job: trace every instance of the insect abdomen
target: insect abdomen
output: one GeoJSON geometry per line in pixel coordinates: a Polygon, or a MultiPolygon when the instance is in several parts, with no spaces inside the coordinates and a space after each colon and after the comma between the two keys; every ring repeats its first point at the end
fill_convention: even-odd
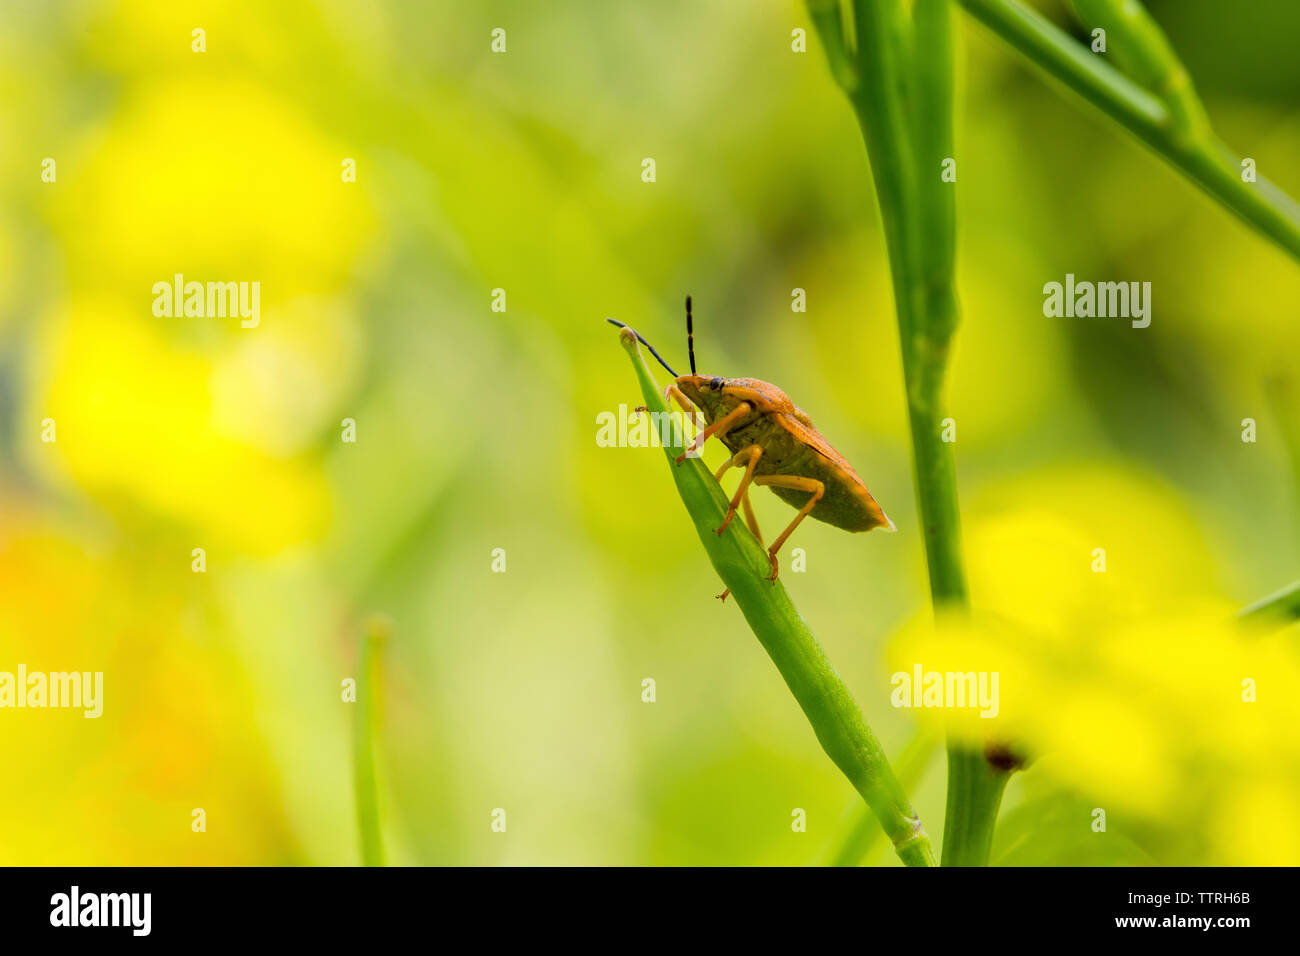
{"type": "MultiPolygon", "coordinates": [[[[894,527],[891,522],[855,473],[845,470],[811,448],[808,455],[799,463],[798,470],[786,472],[820,480],[826,488],[823,497],[809,514],[816,519],[850,532],[864,532],[879,527],[894,527]]],[[[795,508],[803,508],[812,493],[787,488],[772,487],[773,493],[795,508]]]]}

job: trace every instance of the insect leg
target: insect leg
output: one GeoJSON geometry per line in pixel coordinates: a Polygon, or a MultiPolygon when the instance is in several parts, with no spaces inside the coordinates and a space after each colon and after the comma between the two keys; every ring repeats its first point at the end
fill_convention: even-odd
{"type": "Polygon", "coordinates": [[[747,463],[746,469],[737,491],[731,500],[722,525],[714,531],[721,536],[731,522],[752,479],[758,462],[763,452],[762,447],[756,444],[746,447],[737,453],[717,470],[714,478],[720,482],[723,474],[731,467],[738,467],[747,463]]]}
{"type": "Polygon", "coordinates": [[[771,406],[762,393],[754,389],[729,384],[724,390],[728,396],[748,403],[754,408],[763,411],[771,410],[771,406]]]}
{"type": "MultiPolygon", "coordinates": [[[[663,393],[666,401],[675,400],[683,410],[683,431],[687,422],[693,423],[697,431],[703,430],[699,427],[702,419],[698,410],[687,398],[675,383],[670,382],[664,389],[663,393]]],[[[680,464],[682,457],[676,460],[680,464]]]]}
{"type": "Polygon", "coordinates": [[[790,524],[768,549],[772,570],[769,580],[775,580],[779,572],[779,565],[776,555],[780,548],[803,519],[809,514],[824,495],[825,485],[821,480],[799,476],[779,475],[764,475],[755,479],[754,484],[779,487],[810,492],[811,496],[790,524]]]}
{"type": "Polygon", "coordinates": [[[710,425],[698,434],[690,447],[681,455],[674,459],[679,466],[688,455],[702,448],[707,439],[715,434],[719,436],[724,435],[735,422],[743,418],[751,412],[753,408],[747,403],[743,402],[722,418],[710,425]]]}
{"type": "Polygon", "coordinates": [[[741,500],[746,521],[750,530],[758,540],[761,546],[763,543],[763,539],[750,499],[748,491],[748,487],[745,487],[741,500]]]}
{"type": "Polygon", "coordinates": [[[685,396],[675,383],[669,383],[664,390],[664,394],[665,400],[675,399],[685,412],[692,414],[698,410],[695,407],[685,396]]]}
{"type": "MultiPolygon", "coordinates": [[[[763,539],[750,499],[747,486],[741,497],[741,502],[747,524],[750,530],[758,540],[762,547],[763,539]]],[[[716,597],[724,603],[730,592],[727,588],[723,593],[716,597]]]]}

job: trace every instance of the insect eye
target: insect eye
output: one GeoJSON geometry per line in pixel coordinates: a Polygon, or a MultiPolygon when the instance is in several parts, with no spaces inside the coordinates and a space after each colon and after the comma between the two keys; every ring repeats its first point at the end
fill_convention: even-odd
{"type": "Polygon", "coordinates": [[[711,379],[710,384],[711,389],[720,390],[725,386],[725,380],[720,377],[715,377],[711,379]]]}

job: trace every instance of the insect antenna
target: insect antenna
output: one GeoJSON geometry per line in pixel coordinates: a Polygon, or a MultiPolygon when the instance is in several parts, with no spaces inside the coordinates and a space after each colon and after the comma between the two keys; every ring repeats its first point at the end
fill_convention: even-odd
{"type": "Polygon", "coordinates": [[[650,343],[643,338],[639,332],[624,323],[612,318],[607,318],[606,321],[620,328],[625,328],[632,332],[638,341],[645,346],[660,363],[675,379],[679,376],[659,354],[650,343]]]}
{"type": "Polygon", "coordinates": [[[692,376],[696,374],[696,367],[693,344],[693,324],[691,296],[687,294],[685,302],[688,336],[688,350],[692,376]]]}

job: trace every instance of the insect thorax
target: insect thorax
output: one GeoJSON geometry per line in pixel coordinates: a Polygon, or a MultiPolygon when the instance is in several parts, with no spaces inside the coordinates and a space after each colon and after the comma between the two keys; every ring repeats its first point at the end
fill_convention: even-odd
{"type": "Polygon", "coordinates": [[[758,445],[764,449],[757,471],[764,473],[778,471],[800,458],[806,447],[799,439],[782,426],[777,417],[771,414],[760,413],[752,416],[727,432],[722,441],[734,454],[752,445],[758,445]]]}

